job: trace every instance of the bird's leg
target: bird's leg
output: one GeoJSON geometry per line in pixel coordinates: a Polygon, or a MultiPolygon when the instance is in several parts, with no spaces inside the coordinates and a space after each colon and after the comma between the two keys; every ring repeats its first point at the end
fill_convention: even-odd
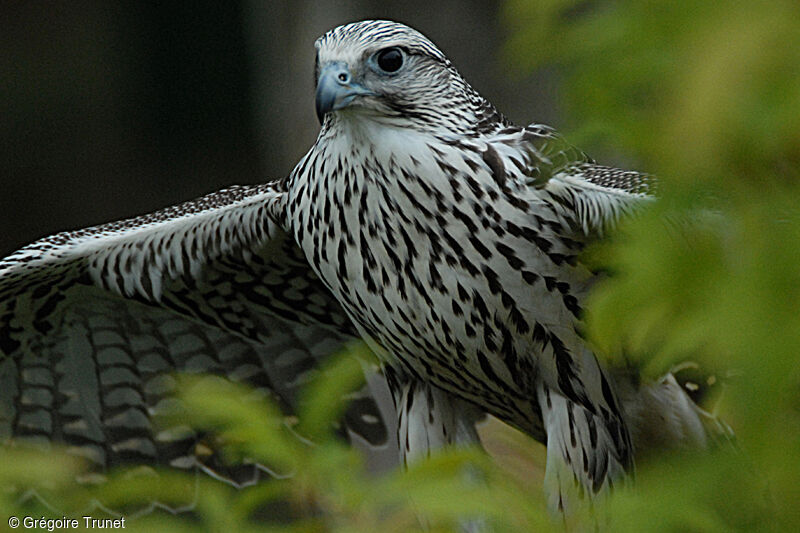
{"type": "Polygon", "coordinates": [[[399,390],[393,391],[398,415],[398,440],[403,464],[407,466],[420,458],[429,457],[432,451],[454,444],[463,445],[479,445],[479,439],[474,423],[481,418],[482,414],[478,408],[430,384],[416,380],[408,380],[401,384],[399,390]]]}
{"type": "Polygon", "coordinates": [[[546,433],[547,458],[544,486],[551,512],[556,516],[567,518],[578,512],[592,511],[595,501],[610,492],[615,485],[623,483],[626,479],[626,471],[632,469],[630,443],[626,429],[619,418],[607,412],[596,412],[568,398],[561,392],[542,383],[537,389],[546,433]]]}
{"type": "MultiPolygon", "coordinates": [[[[408,466],[419,460],[429,457],[433,452],[448,446],[468,446],[481,445],[474,423],[483,418],[483,413],[478,408],[431,384],[414,379],[398,380],[393,376],[389,380],[398,416],[398,443],[403,464],[408,466]]],[[[485,520],[481,518],[471,518],[461,521],[460,530],[466,532],[478,532],[487,531],[485,520]]],[[[481,483],[475,471],[469,471],[464,473],[472,482],[481,483]]]]}

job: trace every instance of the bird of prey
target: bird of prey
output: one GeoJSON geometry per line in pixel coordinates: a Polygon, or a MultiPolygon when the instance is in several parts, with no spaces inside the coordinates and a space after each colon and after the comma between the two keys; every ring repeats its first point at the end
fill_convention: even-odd
{"type": "MultiPolygon", "coordinates": [[[[551,507],[562,510],[606,491],[633,469],[635,455],[655,444],[706,444],[709,422],[671,374],[652,384],[602,366],[581,334],[584,301],[596,275],[581,263],[580,251],[625,215],[651,199],[653,180],[646,174],[600,166],[545,125],[515,126],[466,82],[445,55],[424,35],[398,22],[371,20],[335,27],[316,41],[316,112],[322,124],[317,140],[288,176],[260,186],[236,186],[141,217],[47,237],[15,252],[0,263],[0,438],[10,442],[26,439],[63,442],[101,468],[133,460],[196,467],[192,435],[153,426],[175,389],[167,373],[177,370],[211,372],[258,385],[291,403],[294,387],[317,360],[350,339],[362,338],[378,357],[396,409],[397,442],[406,463],[445,445],[477,441],[474,423],[487,412],[547,444],[546,483],[551,507]]],[[[352,432],[379,446],[386,438],[386,427],[375,404],[365,395],[346,419],[352,432]]]]}

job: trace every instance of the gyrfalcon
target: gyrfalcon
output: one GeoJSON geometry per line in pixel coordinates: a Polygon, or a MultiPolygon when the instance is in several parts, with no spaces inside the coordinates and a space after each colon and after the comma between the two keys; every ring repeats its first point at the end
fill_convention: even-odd
{"type": "MultiPolygon", "coordinates": [[[[316,41],[316,111],[322,125],[316,142],[287,177],[259,186],[236,186],[149,215],[43,238],[0,261],[0,439],[32,439],[62,441],[101,467],[137,460],[196,467],[192,439],[184,433],[154,429],[153,422],[175,385],[164,375],[176,369],[217,373],[271,390],[291,404],[294,384],[317,360],[350,339],[362,338],[378,356],[396,408],[397,437],[403,460],[412,460],[446,444],[477,441],[474,422],[488,412],[547,445],[546,485],[551,506],[558,510],[606,491],[633,467],[635,455],[653,443],[705,443],[709,436],[707,417],[670,375],[652,384],[602,366],[581,334],[584,300],[596,276],[581,261],[580,252],[624,215],[650,201],[653,181],[647,174],[600,166],[545,125],[516,126],[478,94],[431,41],[410,27],[395,22],[369,20],[336,27],[316,41]]],[[[375,404],[365,398],[349,418],[351,430],[377,445],[386,433],[375,404]]]]}

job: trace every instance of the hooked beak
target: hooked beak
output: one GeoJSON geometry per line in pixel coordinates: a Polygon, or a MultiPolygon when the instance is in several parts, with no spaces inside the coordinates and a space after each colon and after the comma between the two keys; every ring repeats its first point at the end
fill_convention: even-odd
{"type": "Polygon", "coordinates": [[[319,121],[322,125],[326,113],[347,107],[359,96],[375,94],[356,83],[352,82],[352,77],[346,64],[342,62],[334,62],[324,66],[320,72],[316,90],[316,112],[319,121]]]}

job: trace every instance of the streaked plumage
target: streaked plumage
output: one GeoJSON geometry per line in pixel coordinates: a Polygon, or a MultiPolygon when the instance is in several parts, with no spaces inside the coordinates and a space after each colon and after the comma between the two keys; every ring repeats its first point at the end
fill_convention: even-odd
{"type": "MultiPolygon", "coordinates": [[[[630,411],[644,393],[677,418],[695,424],[700,412],[680,387],[662,395],[657,387],[640,389],[603,369],[581,336],[581,306],[595,276],[578,261],[581,248],[651,197],[652,180],[645,174],[599,166],[545,125],[514,126],[465,82],[441,51],[415,30],[391,21],[366,21],[338,27],[317,40],[317,112],[324,121],[317,141],[288,177],[259,187],[236,187],[144,217],[50,237],[26,247],[0,263],[0,376],[0,436],[23,435],[68,441],[102,466],[129,459],[193,461],[170,435],[153,435],[148,417],[170,390],[151,383],[169,368],[211,371],[255,383],[280,395],[283,381],[292,382],[318,358],[348,339],[362,337],[382,360],[398,414],[398,442],[406,460],[446,444],[476,440],[473,422],[488,412],[548,444],[547,482],[553,508],[563,508],[580,494],[594,495],[622,480],[642,442],[630,441],[648,421],[630,411]],[[173,320],[182,337],[163,331],[173,320]],[[75,380],[75,373],[93,374],[88,380],[75,380]],[[81,409],[70,402],[85,395],[81,409]]],[[[358,406],[373,416],[353,417],[353,429],[379,445],[384,431],[373,403],[358,406]]],[[[681,442],[685,437],[667,427],[664,442],[681,442]]]]}

